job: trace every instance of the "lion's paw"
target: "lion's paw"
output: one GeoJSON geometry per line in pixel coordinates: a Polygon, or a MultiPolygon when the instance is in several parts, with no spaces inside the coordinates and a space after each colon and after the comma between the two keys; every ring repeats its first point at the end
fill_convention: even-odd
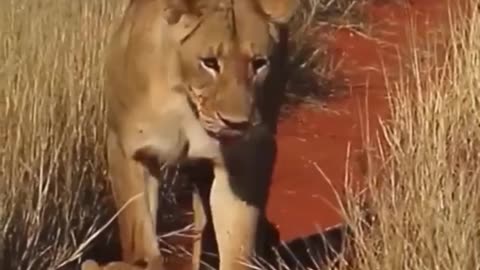
{"type": "Polygon", "coordinates": [[[88,260],[83,263],[82,262],[81,270],[144,270],[146,269],[138,266],[136,266],[123,262],[113,262],[106,264],[108,265],[101,266],[96,262],[92,260],[88,260]]]}
{"type": "Polygon", "coordinates": [[[123,262],[112,262],[103,267],[103,270],[144,270],[144,268],[130,264],[123,262]]]}
{"type": "Polygon", "coordinates": [[[99,270],[103,269],[98,265],[98,263],[92,260],[88,260],[84,262],[83,262],[81,266],[81,270],[99,270]]]}
{"type": "Polygon", "coordinates": [[[148,264],[146,269],[149,270],[165,270],[164,264],[163,262],[163,258],[160,256],[153,258],[148,264]]]}
{"type": "Polygon", "coordinates": [[[106,265],[101,266],[96,262],[92,260],[88,260],[82,263],[81,270],[164,270],[163,262],[163,258],[159,256],[159,257],[154,258],[147,264],[146,268],[134,265],[119,261],[115,262],[111,262],[106,265]]]}

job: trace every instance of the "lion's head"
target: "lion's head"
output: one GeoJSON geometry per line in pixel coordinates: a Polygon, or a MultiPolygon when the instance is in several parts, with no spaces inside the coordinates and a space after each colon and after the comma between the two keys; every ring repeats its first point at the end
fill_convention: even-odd
{"type": "Polygon", "coordinates": [[[262,91],[262,85],[270,69],[270,62],[274,48],[278,40],[277,24],[286,23],[291,16],[297,4],[295,0],[200,0],[196,1],[178,0],[170,0],[164,10],[171,34],[177,45],[178,67],[175,71],[178,79],[173,87],[185,93],[192,108],[206,131],[211,135],[219,137],[239,135],[248,127],[260,121],[256,106],[256,91],[262,91]]]}

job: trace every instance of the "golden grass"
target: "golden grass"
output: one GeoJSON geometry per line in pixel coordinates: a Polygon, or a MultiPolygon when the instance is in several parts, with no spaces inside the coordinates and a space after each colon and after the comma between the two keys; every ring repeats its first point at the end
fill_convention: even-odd
{"type": "Polygon", "coordinates": [[[105,41],[112,20],[122,6],[118,1],[88,0],[77,1],[57,0],[1,0],[0,19],[0,94],[0,125],[1,129],[0,144],[0,236],[0,264],[2,269],[45,269],[56,266],[71,256],[76,247],[101,225],[111,212],[104,195],[105,181],[104,140],[105,136],[103,103],[101,94],[102,74],[102,55],[105,41]]]}
{"type": "MultiPolygon", "coordinates": [[[[355,255],[353,261],[355,269],[480,269],[480,203],[480,95],[480,14],[478,9],[474,8],[460,16],[457,5],[451,7],[451,19],[445,24],[443,33],[423,46],[412,42],[413,54],[406,62],[408,68],[400,82],[390,84],[392,117],[385,125],[383,136],[386,140],[383,151],[381,172],[371,177],[367,191],[370,210],[374,215],[374,222],[370,225],[364,223],[358,201],[353,200],[346,204],[346,214],[353,230],[355,255]]],[[[480,1],[473,0],[471,7],[477,7],[480,1]]]]}

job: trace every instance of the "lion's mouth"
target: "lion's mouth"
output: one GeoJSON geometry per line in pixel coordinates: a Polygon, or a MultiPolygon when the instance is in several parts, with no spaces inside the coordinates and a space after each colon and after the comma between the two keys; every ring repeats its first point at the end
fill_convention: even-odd
{"type": "Polygon", "coordinates": [[[241,138],[246,132],[247,128],[245,127],[239,128],[221,127],[214,125],[209,124],[208,121],[204,121],[201,116],[200,111],[197,105],[191,98],[188,94],[187,99],[189,105],[195,116],[198,120],[205,131],[209,136],[221,142],[229,142],[234,141],[241,138]]]}

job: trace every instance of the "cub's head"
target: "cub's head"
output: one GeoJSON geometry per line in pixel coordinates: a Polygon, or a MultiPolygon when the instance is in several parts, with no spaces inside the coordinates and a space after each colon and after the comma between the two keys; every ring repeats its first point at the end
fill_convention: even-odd
{"type": "Polygon", "coordinates": [[[204,128],[213,137],[229,137],[242,134],[245,129],[260,121],[256,106],[257,91],[262,91],[262,85],[271,68],[270,64],[273,51],[278,41],[278,24],[287,23],[297,6],[297,0],[170,0],[165,9],[165,16],[172,37],[176,42],[179,64],[177,71],[181,90],[186,94],[190,105],[204,128]]]}

